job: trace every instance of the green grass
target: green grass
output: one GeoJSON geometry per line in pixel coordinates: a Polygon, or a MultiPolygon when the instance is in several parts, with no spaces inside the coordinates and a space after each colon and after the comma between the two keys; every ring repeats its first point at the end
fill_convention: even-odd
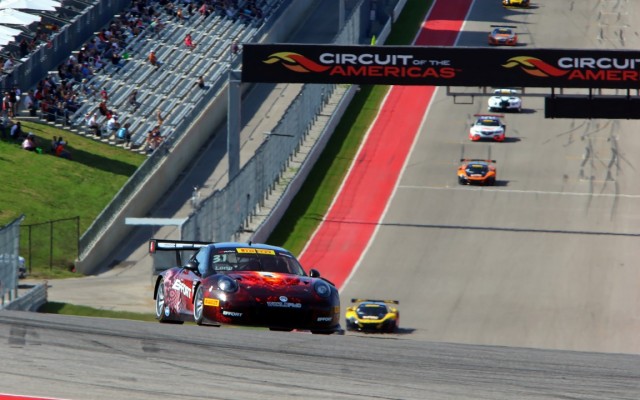
{"type": "Polygon", "coordinates": [[[117,311],[101,310],[89,307],[56,302],[48,302],[39,309],[38,312],[80,316],[89,317],[111,318],[137,320],[142,321],[156,321],[154,314],[117,311]]]}
{"type": "Polygon", "coordinates": [[[21,225],[21,244],[20,254],[30,261],[30,275],[35,278],[52,278],[72,275],[69,271],[77,254],[78,231],[82,234],[141,164],[145,160],[145,156],[69,132],[50,125],[22,120],[23,131],[34,133],[43,152],[39,154],[22,150],[19,143],[14,143],[6,139],[0,140],[0,180],[4,184],[0,195],[0,226],[4,226],[22,215],[26,216],[21,225]],[[72,155],[72,160],[57,157],[50,153],[52,136],[63,136],[72,155]],[[51,225],[38,225],[49,220],[73,219],[69,222],[61,222],[54,225],[53,255],[49,252],[51,225]]]}
{"type": "MultiPolygon", "coordinates": [[[[268,240],[270,244],[285,246],[295,254],[299,254],[327,211],[330,204],[345,176],[369,127],[377,114],[381,103],[389,88],[388,86],[362,86],[354,98],[321,156],[312,170],[309,176],[282,219],[268,240]]],[[[386,45],[404,45],[411,44],[432,1],[416,0],[409,0],[400,17],[394,26],[386,45]]],[[[49,303],[39,311],[66,314],[142,320],[154,320],[153,314],[142,314],[97,310],[90,308],[57,303],[49,303]]]]}

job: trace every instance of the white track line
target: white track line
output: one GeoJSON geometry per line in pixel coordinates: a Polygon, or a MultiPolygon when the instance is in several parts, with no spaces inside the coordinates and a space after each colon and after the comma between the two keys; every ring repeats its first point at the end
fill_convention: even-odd
{"type": "Polygon", "coordinates": [[[441,186],[443,187],[428,186],[400,185],[397,189],[426,190],[490,190],[495,193],[516,193],[525,194],[548,195],[573,196],[598,197],[627,198],[635,199],[640,197],[640,195],[623,194],[603,193],[571,192],[544,191],[534,190],[526,190],[506,189],[490,187],[453,187],[441,186]]]}

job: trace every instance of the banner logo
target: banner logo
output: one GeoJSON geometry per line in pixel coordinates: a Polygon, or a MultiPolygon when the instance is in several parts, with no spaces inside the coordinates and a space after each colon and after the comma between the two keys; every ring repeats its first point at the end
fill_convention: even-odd
{"type": "Polygon", "coordinates": [[[537,58],[525,56],[520,56],[518,57],[513,57],[508,60],[506,64],[502,64],[504,68],[514,68],[519,66],[523,71],[530,75],[538,77],[560,77],[567,74],[570,71],[559,69],[537,58]]]}
{"type": "Polygon", "coordinates": [[[299,73],[312,73],[328,75],[332,77],[351,78],[355,77],[372,78],[399,78],[428,79],[432,78],[453,79],[458,71],[451,66],[451,60],[415,59],[411,54],[383,54],[364,52],[366,53],[323,53],[319,55],[317,62],[310,59],[298,53],[290,52],[277,52],[270,55],[262,62],[270,65],[279,64],[292,71],[299,73]]]}
{"type": "Polygon", "coordinates": [[[640,73],[638,69],[640,66],[640,59],[628,58],[617,58],[603,57],[599,58],[587,57],[563,57],[557,60],[557,67],[552,65],[537,58],[526,56],[511,57],[502,67],[511,68],[519,67],[526,73],[535,77],[552,78],[559,78],[563,77],[568,81],[581,81],[626,82],[631,81],[635,82],[640,81],[640,73]]]}
{"type": "Polygon", "coordinates": [[[268,59],[262,62],[269,64],[280,63],[285,67],[294,72],[306,73],[313,72],[317,73],[327,71],[331,67],[321,65],[297,53],[289,52],[279,52],[270,55],[268,59]]]}

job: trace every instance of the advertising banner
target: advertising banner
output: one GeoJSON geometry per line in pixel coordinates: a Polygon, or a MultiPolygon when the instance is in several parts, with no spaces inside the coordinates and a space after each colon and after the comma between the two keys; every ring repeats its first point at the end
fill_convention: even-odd
{"type": "Polygon", "coordinates": [[[350,46],[306,44],[247,44],[243,46],[242,82],[303,83],[335,83],[403,85],[464,86],[596,88],[640,88],[640,51],[552,49],[506,48],[399,46],[350,46]]]}

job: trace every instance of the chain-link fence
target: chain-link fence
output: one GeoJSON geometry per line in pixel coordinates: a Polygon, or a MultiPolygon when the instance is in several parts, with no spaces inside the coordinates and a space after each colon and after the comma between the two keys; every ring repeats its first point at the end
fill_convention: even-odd
{"type": "Polygon", "coordinates": [[[0,302],[3,308],[6,300],[10,301],[14,300],[17,296],[18,283],[20,263],[19,247],[20,235],[20,224],[25,216],[21,216],[9,224],[0,229],[0,302]]]}
{"type": "MultiPolygon", "coordinates": [[[[258,149],[253,157],[244,166],[233,180],[222,190],[217,190],[209,197],[199,202],[199,207],[182,226],[181,235],[182,240],[216,241],[236,240],[239,234],[250,224],[253,217],[268,198],[270,193],[289,165],[290,161],[306,138],[318,115],[333,93],[336,86],[331,84],[306,84],[276,127],[269,134],[268,138],[258,149]]],[[[359,43],[363,36],[363,26],[367,25],[369,3],[362,0],[356,6],[342,29],[335,38],[334,43],[345,44],[359,43]]]]}
{"type": "Polygon", "coordinates": [[[51,269],[56,268],[70,270],[74,267],[74,262],[78,254],[80,231],[80,216],[77,217],[54,220],[39,223],[22,225],[20,240],[21,255],[25,258],[27,271],[28,273],[32,273],[32,266],[36,265],[42,268],[47,268],[51,269]]]}

